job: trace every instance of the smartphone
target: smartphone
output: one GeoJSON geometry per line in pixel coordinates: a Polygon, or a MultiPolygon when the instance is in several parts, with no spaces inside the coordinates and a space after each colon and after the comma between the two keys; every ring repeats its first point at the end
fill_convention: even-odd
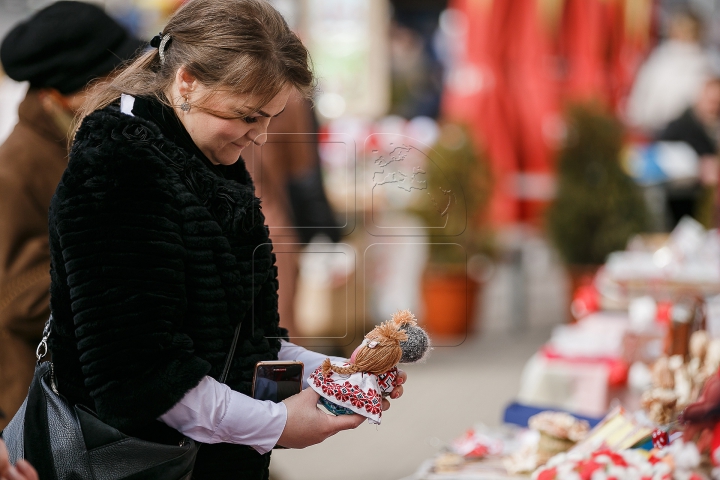
{"type": "Polygon", "coordinates": [[[291,396],[301,392],[304,369],[304,363],[297,361],[279,361],[261,361],[256,364],[253,381],[252,394],[253,398],[261,400],[270,400],[277,403],[291,396]]]}

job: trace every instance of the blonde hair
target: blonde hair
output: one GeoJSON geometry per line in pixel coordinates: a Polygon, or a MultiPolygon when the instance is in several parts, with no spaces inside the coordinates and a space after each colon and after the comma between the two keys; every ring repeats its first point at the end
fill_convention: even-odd
{"type": "Polygon", "coordinates": [[[308,52],[300,40],[290,29],[280,14],[266,0],[190,0],[170,17],[161,35],[171,35],[164,51],[164,62],[160,58],[158,48],[153,48],[121,67],[106,81],[96,84],[90,91],[87,99],[79,113],[76,125],[87,115],[116,101],[123,93],[135,96],[151,96],[172,107],[164,93],[173,84],[177,70],[182,67],[213,93],[226,90],[232,93],[250,95],[257,99],[257,105],[245,105],[252,113],[274,98],[286,85],[291,85],[308,98],[312,92],[313,79],[308,52]]]}
{"type": "Polygon", "coordinates": [[[333,365],[329,359],[325,360],[322,365],[323,374],[327,376],[332,371],[342,374],[351,374],[359,372],[363,372],[378,375],[389,371],[399,363],[402,357],[403,353],[400,343],[408,339],[408,334],[401,328],[415,327],[417,323],[413,314],[406,309],[393,314],[392,319],[385,322],[378,326],[365,336],[366,341],[357,352],[354,363],[348,366],[341,366],[333,365]]]}

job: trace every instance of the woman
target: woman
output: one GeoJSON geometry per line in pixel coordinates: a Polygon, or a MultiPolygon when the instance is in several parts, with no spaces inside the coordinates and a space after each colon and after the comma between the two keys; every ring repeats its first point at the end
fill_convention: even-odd
{"type": "Polygon", "coordinates": [[[292,91],[308,95],[313,84],[306,50],[275,10],[264,0],[192,0],[175,13],[151,50],[137,58],[109,83],[99,85],[89,98],[71,150],[68,167],[57,190],[50,209],[51,307],[56,324],[50,342],[59,390],[71,401],[93,405],[102,420],[126,433],[158,441],[176,442],[182,433],[202,443],[193,478],[268,478],[269,452],[275,444],[301,449],[363,422],[360,416],[328,417],[315,408],[318,397],[310,388],[278,404],[249,399],[254,366],[259,360],[294,359],[303,361],[309,374],[325,358],[284,341],[285,332],[279,326],[275,261],[260,205],[240,152],[252,142],[260,144],[271,118],[281,114],[292,91]],[[236,325],[242,321],[241,335],[226,384],[218,382],[236,325]]]}

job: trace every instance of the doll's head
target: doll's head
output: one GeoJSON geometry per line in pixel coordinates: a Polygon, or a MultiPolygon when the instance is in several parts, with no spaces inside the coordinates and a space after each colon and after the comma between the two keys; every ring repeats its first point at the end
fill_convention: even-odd
{"type": "Polygon", "coordinates": [[[411,363],[416,362],[424,356],[429,347],[429,338],[427,334],[422,328],[418,327],[414,315],[407,310],[401,310],[392,315],[392,319],[381,324],[368,333],[362,343],[353,353],[350,359],[351,366],[345,367],[340,367],[333,365],[327,360],[323,365],[323,369],[326,373],[331,369],[337,373],[348,374],[359,372],[369,373],[378,375],[389,371],[399,363],[411,363]]]}

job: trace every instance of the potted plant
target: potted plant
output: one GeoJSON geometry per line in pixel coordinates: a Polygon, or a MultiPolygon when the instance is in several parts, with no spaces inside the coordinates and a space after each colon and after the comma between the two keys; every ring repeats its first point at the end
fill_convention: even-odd
{"type": "Polygon", "coordinates": [[[484,218],[491,191],[491,182],[487,162],[475,146],[467,129],[455,123],[440,124],[440,132],[437,142],[428,152],[428,166],[426,170],[427,190],[422,205],[415,205],[414,210],[425,221],[429,243],[429,258],[423,278],[422,290],[424,309],[421,317],[430,334],[446,336],[463,335],[473,328],[471,320],[478,305],[483,274],[494,252],[492,237],[484,218]]]}
{"type": "Polygon", "coordinates": [[[573,105],[566,115],[567,135],[559,156],[557,196],[547,211],[547,227],[549,236],[565,264],[571,279],[571,296],[579,286],[590,281],[597,270],[611,252],[624,249],[628,240],[632,235],[646,230],[650,219],[640,189],[623,170],[620,163],[624,130],[619,121],[595,104],[573,105]]]}

